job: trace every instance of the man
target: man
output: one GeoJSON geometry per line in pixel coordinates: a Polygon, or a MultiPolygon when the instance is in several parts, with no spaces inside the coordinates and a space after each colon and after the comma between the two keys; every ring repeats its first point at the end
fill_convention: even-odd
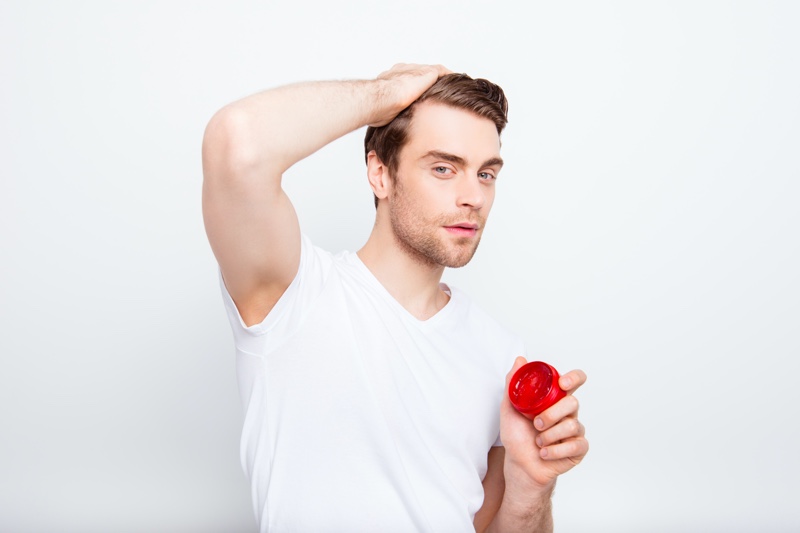
{"type": "MultiPolygon", "coordinates": [[[[372,80],[306,83],[269,90],[230,104],[214,115],[207,128],[203,146],[205,224],[220,269],[223,294],[237,348],[237,369],[245,415],[242,442],[242,464],[250,476],[254,506],[261,531],[355,532],[535,531],[552,531],[550,500],[556,478],[582,460],[588,449],[573,393],[586,379],[582,371],[567,372],[559,381],[569,395],[531,422],[513,409],[504,391],[510,375],[525,362],[520,340],[481,312],[463,293],[440,282],[445,267],[463,267],[475,252],[495,195],[495,181],[502,166],[499,136],[506,122],[507,105],[502,90],[494,84],[451,73],[445,67],[400,64],[372,80]],[[366,152],[367,174],[376,202],[376,222],[367,243],[357,252],[334,255],[315,247],[301,232],[293,206],[281,187],[282,174],[292,165],[341,136],[367,125],[366,152]]],[[[316,179],[335,179],[333,173],[316,179]]]]}

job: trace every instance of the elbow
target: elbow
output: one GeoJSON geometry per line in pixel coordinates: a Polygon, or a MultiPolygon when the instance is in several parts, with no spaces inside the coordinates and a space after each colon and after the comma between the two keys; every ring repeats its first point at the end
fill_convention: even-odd
{"type": "Polygon", "coordinates": [[[245,114],[234,108],[227,106],[216,112],[209,121],[205,130],[202,143],[202,153],[204,173],[207,177],[214,177],[218,176],[231,178],[246,175],[253,171],[258,165],[257,151],[253,145],[252,136],[247,132],[251,129],[248,118],[245,114]]]}
{"type": "Polygon", "coordinates": [[[288,167],[285,150],[280,145],[279,138],[273,128],[267,127],[268,117],[255,116],[252,111],[233,105],[229,105],[216,112],[207,125],[203,137],[203,174],[205,180],[230,180],[244,184],[255,180],[262,185],[267,181],[279,186],[281,177],[288,167]]]}

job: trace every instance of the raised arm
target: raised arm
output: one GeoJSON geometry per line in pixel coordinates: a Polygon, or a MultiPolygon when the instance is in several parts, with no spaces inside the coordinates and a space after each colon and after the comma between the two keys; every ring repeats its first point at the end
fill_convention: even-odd
{"type": "Polygon", "coordinates": [[[399,64],[372,80],[316,82],[291,85],[265,91],[227,105],[214,115],[207,126],[203,141],[203,213],[206,230],[212,249],[221,269],[226,286],[246,324],[251,325],[263,320],[291,282],[298,269],[300,252],[300,229],[294,208],[281,186],[282,175],[289,167],[334,140],[363,126],[386,124],[448,70],[441,66],[399,64]]]}

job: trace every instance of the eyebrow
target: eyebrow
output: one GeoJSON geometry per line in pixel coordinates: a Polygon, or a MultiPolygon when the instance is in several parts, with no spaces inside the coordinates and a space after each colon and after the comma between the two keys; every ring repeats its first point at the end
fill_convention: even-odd
{"type": "MultiPolygon", "coordinates": [[[[438,150],[431,150],[422,157],[422,159],[429,158],[441,159],[462,166],[466,166],[467,162],[463,157],[438,150]]],[[[501,157],[494,157],[485,161],[480,167],[495,166],[502,167],[504,163],[501,157]]]]}

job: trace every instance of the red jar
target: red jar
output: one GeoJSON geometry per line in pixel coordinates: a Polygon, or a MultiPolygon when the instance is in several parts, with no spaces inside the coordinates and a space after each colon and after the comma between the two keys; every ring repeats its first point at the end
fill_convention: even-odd
{"type": "Polygon", "coordinates": [[[559,374],[555,368],[548,364],[540,361],[534,361],[526,364],[517,370],[511,379],[509,385],[508,392],[511,403],[519,412],[531,420],[564,397],[566,393],[558,386],[559,374]]]}

